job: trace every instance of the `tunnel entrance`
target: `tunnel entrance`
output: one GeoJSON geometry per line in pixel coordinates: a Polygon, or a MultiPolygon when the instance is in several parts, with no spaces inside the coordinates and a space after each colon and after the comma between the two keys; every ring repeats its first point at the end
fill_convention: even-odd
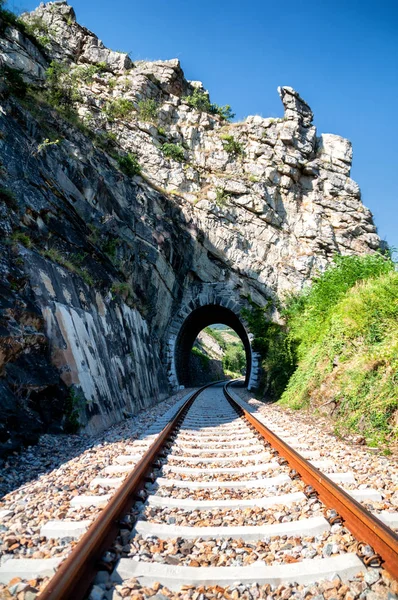
{"type": "Polygon", "coordinates": [[[176,339],[175,348],[175,364],[178,383],[187,387],[191,385],[190,361],[191,351],[198,335],[204,328],[214,324],[222,324],[227,326],[234,330],[242,341],[245,350],[246,360],[246,373],[245,386],[249,382],[252,366],[252,355],[251,346],[248,334],[243,324],[237,315],[231,310],[223,306],[213,304],[209,304],[195,309],[189,315],[182,324],[176,339]]]}

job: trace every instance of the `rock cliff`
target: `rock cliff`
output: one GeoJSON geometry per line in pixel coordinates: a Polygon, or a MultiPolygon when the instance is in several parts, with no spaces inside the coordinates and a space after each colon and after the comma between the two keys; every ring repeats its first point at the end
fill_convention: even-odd
{"type": "Polygon", "coordinates": [[[286,86],[278,89],[285,113],[278,119],[250,116],[240,123],[229,122],[230,109],[212,104],[201,82],[186,81],[178,60],[133,62],[126,54],[107,49],[93,33],[78,24],[73,8],[62,1],[43,4],[17,22],[0,12],[0,156],[1,273],[0,316],[0,395],[3,406],[0,439],[4,452],[17,447],[29,429],[33,437],[40,431],[82,424],[87,432],[94,432],[163,397],[177,380],[171,358],[178,336],[172,327],[177,315],[186,316],[195,306],[216,303],[237,307],[246,306],[248,298],[260,305],[303,286],[338,253],[366,253],[378,249],[380,242],[369,210],[363,206],[358,185],[350,178],[352,151],[350,142],[334,134],[317,134],[311,109],[295,90],[286,86]]]}

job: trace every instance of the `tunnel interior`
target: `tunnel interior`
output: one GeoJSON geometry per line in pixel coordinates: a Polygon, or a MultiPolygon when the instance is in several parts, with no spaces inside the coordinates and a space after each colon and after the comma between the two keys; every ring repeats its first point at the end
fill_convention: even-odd
{"type": "Polygon", "coordinates": [[[204,328],[213,324],[221,323],[233,329],[238,335],[243,343],[246,356],[246,376],[245,385],[249,381],[251,370],[251,350],[250,341],[244,326],[237,315],[229,309],[219,305],[206,305],[192,311],[192,312],[186,319],[181,327],[176,341],[175,352],[176,373],[179,385],[190,386],[190,372],[189,363],[191,351],[195,341],[198,335],[204,328]]]}

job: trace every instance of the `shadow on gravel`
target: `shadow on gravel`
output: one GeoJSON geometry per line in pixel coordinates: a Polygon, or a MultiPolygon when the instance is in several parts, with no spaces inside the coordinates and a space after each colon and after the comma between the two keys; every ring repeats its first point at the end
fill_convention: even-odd
{"type": "MultiPolygon", "coordinates": [[[[20,451],[5,458],[0,463],[0,501],[7,494],[37,479],[42,475],[47,475],[86,452],[91,449],[91,454],[113,443],[131,443],[139,437],[143,439],[147,430],[182,396],[191,391],[187,389],[173,396],[174,400],[164,400],[130,418],[112,426],[96,436],[80,435],[45,434],[41,436],[38,444],[24,448],[20,451]]],[[[98,472],[112,459],[102,455],[98,472]]],[[[59,479],[63,477],[61,473],[54,473],[54,482],[59,479]]],[[[70,483],[70,475],[65,475],[65,487],[70,483]]],[[[79,469],[84,470],[84,463],[79,469]]]]}

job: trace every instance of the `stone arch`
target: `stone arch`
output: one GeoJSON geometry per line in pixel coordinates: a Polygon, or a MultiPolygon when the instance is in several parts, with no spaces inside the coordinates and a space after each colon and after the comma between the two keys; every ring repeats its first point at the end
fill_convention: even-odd
{"type": "Polygon", "coordinates": [[[216,323],[222,323],[234,329],[241,339],[245,348],[247,365],[246,374],[246,384],[249,390],[256,389],[259,383],[260,363],[260,355],[252,350],[252,336],[247,323],[241,316],[242,303],[241,299],[235,300],[231,296],[231,290],[225,290],[220,294],[213,288],[210,294],[208,289],[197,294],[182,304],[181,309],[175,317],[169,329],[167,349],[168,374],[169,382],[174,389],[181,385],[185,385],[188,379],[186,372],[191,349],[198,334],[204,327],[216,323]]]}

